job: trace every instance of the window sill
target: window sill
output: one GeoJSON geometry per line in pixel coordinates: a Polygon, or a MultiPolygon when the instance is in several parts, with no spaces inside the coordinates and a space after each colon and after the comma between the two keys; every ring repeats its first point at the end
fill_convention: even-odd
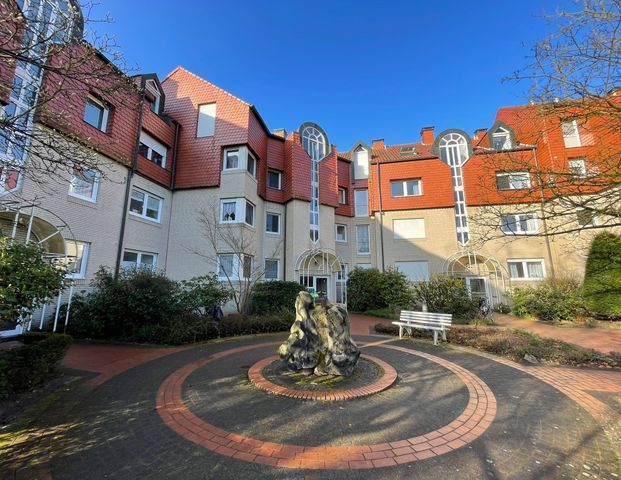
{"type": "Polygon", "coordinates": [[[83,123],[93,129],[103,134],[108,135],[108,129],[106,126],[106,130],[102,130],[96,126],[90,123],[83,119],[82,118],[83,123]]]}
{"type": "Polygon", "coordinates": [[[129,217],[133,218],[135,220],[151,225],[161,227],[161,225],[162,227],[161,220],[150,219],[152,218],[142,216],[137,214],[130,211],[129,213],[129,217]]]}
{"type": "Polygon", "coordinates": [[[346,240],[341,240],[335,239],[335,242],[338,243],[342,244],[346,244],[349,242],[346,240]]]}
{"type": "Polygon", "coordinates": [[[269,190],[282,191],[282,189],[283,188],[279,187],[280,188],[274,187],[267,185],[267,188],[271,189],[269,190]]]}
{"type": "Polygon", "coordinates": [[[67,197],[67,199],[69,202],[84,206],[91,208],[96,208],[97,203],[96,200],[91,200],[84,197],[79,196],[69,193],[67,197]]]}
{"type": "Polygon", "coordinates": [[[272,232],[266,231],[265,233],[268,235],[275,237],[277,237],[281,236],[281,233],[279,232],[272,232]]]}
{"type": "Polygon", "coordinates": [[[546,280],[546,277],[538,278],[510,278],[511,281],[521,282],[525,282],[542,281],[546,280]]]}

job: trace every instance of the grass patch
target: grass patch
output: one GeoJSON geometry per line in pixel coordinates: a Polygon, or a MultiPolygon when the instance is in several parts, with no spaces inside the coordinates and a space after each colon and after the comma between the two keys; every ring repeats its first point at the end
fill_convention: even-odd
{"type": "Polygon", "coordinates": [[[392,320],[399,320],[399,312],[389,308],[380,308],[378,309],[371,309],[362,313],[365,315],[377,317],[392,320]]]}
{"type": "MultiPolygon", "coordinates": [[[[463,327],[455,326],[447,332],[448,343],[458,345],[466,346],[512,359],[518,361],[522,360],[525,354],[533,355],[539,362],[557,365],[603,367],[614,367],[621,368],[621,353],[613,352],[606,354],[590,349],[553,339],[545,338],[523,330],[492,327],[479,328],[463,327]]],[[[377,324],[374,329],[379,333],[398,335],[398,326],[377,324]]],[[[413,329],[412,338],[431,338],[433,333],[422,330],[413,329]]]]}

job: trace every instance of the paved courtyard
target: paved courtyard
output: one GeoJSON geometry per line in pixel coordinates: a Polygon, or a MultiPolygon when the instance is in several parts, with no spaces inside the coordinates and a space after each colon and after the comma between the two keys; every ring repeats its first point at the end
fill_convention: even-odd
{"type": "Polygon", "coordinates": [[[65,362],[68,373],[81,376],[32,423],[24,427],[0,463],[1,478],[90,479],[148,479],[171,478],[198,479],[341,479],[461,478],[543,479],[548,478],[621,479],[619,422],[621,401],[621,371],[527,366],[453,347],[360,334],[355,337],[365,355],[385,362],[396,370],[398,378],[380,392],[352,398],[352,391],[336,392],[328,402],[299,399],[285,389],[271,394],[249,381],[248,371],[273,355],[284,334],[240,338],[176,349],[75,344],[65,362]]]}

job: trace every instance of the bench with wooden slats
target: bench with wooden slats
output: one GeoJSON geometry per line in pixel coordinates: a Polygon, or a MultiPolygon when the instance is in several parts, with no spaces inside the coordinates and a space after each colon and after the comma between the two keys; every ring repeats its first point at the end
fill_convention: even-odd
{"type": "Polygon", "coordinates": [[[446,342],[446,331],[451,327],[452,321],[452,314],[425,312],[408,311],[402,310],[400,316],[400,320],[391,323],[399,326],[399,337],[402,338],[404,329],[411,335],[412,328],[416,328],[428,330],[432,330],[434,337],[434,345],[438,345],[438,333],[442,333],[442,337],[446,342]]]}

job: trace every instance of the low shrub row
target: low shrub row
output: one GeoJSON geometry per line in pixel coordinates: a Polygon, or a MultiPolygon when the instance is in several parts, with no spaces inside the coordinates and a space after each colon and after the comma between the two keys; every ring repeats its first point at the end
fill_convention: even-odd
{"type": "Polygon", "coordinates": [[[18,338],[24,345],[17,348],[0,352],[0,398],[6,398],[15,393],[25,392],[42,383],[54,374],[60,362],[65,355],[72,341],[70,335],[60,334],[26,333],[18,338]]]}
{"type": "Polygon", "coordinates": [[[534,317],[544,321],[550,321],[571,320],[585,312],[585,304],[580,292],[580,288],[577,282],[567,279],[560,279],[554,280],[550,279],[534,287],[515,288],[511,293],[512,304],[511,309],[514,314],[523,317],[534,317]]]}
{"type": "Polygon", "coordinates": [[[306,289],[297,282],[289,281],[270,281],[268,282],[257,282],[253,287],[251,295],[252,312],[259,315],[268,313],[279,312],[284,309],[293,312],[295,311],[295,301],[299,292],[306,289]]]}
{"type": "MultiPolygon", "coordinates": [[[[470,347],[509,358],[515,361],[521,361],[527,353],[531,355],[541,362],[561,365],[578,366],[621,367],[621,354],[613,352],[606,354],[590,349],[553,339],[543,338],[537,335],[523,330],[505,329],[494,327],[476,328],[455,326],[448,331],[447,336],[448,343],[470,347]]],[[[374,329],[379,333],[398,335],[398,327],[393,325],[377,324],[374,329]]],[[[412,337],[431,338],[431,332],[420,330],[414,330],[412,337]]]]}

